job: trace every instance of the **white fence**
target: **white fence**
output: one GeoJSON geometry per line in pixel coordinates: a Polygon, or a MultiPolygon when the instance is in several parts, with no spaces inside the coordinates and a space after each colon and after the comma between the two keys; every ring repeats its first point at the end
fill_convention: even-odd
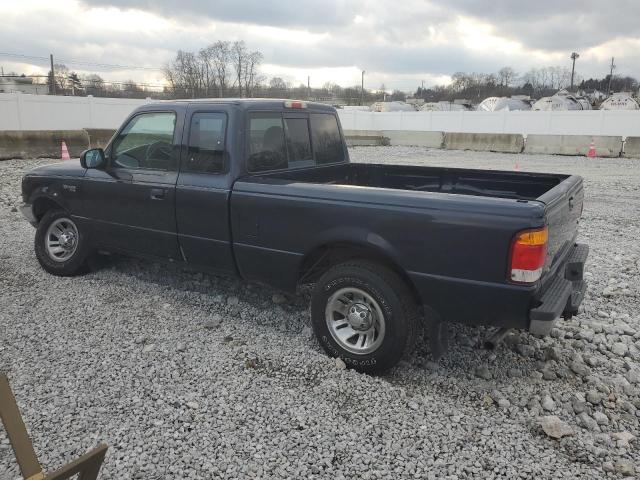
{"type": "MultiPolygon", "coordinates": [[[[524,111],[502,112],[372,112],[340,108],[339,113],[344,130],[385,130],[498,133],[568,135],[601,135],[640,136],[640,111],[552,111],[546,112],[524,111]]],[[[128,114],[135,108],[152,100],[119,99],[91,97],[67,97],[13,93],[0,95],[0,130],[75,130],[85,128],[117,128],[128,114]]]]}
{"type": "Polygon", "coordinates": [[[373,112],[346,110],[339,110],[342,125],[344,130],[360,130],[381,131],[385,130],[487,133],[537,134],[560,135],[599,135],[640,136],[640,111],[521,111],[501,112],[461,111],[439,112],[373,112]]]}
{"type": "Polygon", "coordinates": [[[117,128],[131,111],[150,100],[104,98],[92,97],[79,97],[35,95],[16,93],[0,94],[0,130],[78,130],[84,128],[117,128]]]}

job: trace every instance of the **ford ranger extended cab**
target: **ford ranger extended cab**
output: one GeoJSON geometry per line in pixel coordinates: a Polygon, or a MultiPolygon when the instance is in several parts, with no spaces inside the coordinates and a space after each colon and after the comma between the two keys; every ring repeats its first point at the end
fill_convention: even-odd
{"type": "Polygon", "coordinates": [[[79,160],[38,167],[24,176],[22,184],[23,213],[36,228],[35,253],[44,270],[56,275],[74,275],[84,270],[89,255],[96,251],[117,252],[160,259],[293,292],[302,284],[312,284],[311,319],[315,334],[326,352],[363,372],[381,372],[395,365],[412,348],[423,318],[431,328],[432,347],[443,345],[446,321],[522,329],[541,335],[548,334],[558,317],[576,315],[586,287],[582,274],[589,247],[575,243],[583,204],[582,178],[572,175],[351,163],[335,108],[318,103],[284,100],[221,99],[175,101],[144,105],[131,114],[106,147],[86,150],[79,160]]]}

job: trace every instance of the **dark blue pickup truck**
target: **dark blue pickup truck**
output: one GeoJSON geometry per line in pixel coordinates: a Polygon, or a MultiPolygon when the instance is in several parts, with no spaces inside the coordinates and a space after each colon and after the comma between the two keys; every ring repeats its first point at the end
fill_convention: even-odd
{"type": "Polygon", "coordinates": [[[23,178],[23,213],[36,228],[35,253],[43,268],[54,275],[72,275],[85,270],[89,255],[97,251],[118,252],[179,262],[200,270],[224,274],[294,292],[300,284],[314,284],[310,313],[314,330],[324,350],[363,372],[380,372],[393,366],[411,350],[423,320],[431,327],[431,344],[437,351],[445,337],[445,321],[529,330],[535,334],[546,335],[558,317],[576,314],[586,288],[582,272],[589,248],[576,242],[583,201],[583,183],[579,176],[376,164],[351,164],[336,111],[327,105],[300,101],[229,99],[163,102],[140,107],[123,123],[106,148],[84,151],[79,163],[71,161],[36,168],[23,178]]]}

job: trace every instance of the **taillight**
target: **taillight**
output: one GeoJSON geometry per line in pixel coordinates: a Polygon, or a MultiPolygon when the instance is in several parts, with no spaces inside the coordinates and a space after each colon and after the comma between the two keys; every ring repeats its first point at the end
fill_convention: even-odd
{"type": "Polygon", "coordinates": [[[527,230],[519,232],[514,239],[511,248],[510,269],[510,280],[514,282],[523,283],[533,283],[541,277],[542,271],[545,261],[547,251],[548,235],[548,227],[539,229],[527,230]]]}

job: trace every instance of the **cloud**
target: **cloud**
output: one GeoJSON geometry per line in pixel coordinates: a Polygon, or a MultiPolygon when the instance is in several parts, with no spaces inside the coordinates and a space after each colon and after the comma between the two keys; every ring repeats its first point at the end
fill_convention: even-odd
{"type": "Polygon", "coordinates": [[[172,0],[82,0],[83,4],[89,7],[115,7],[121,9],[133,9],[152,12],[165,17],[194,19],[249,24],[266,25],[280,27],[302,27],[314,30],[349,24],[358,12],[360,6],[357,1],[345,0],[326,0],[303,3],[297,0],[217,0],[213,1],[199,0],[182,0],[178,3],[172,0]]]}
{"type": "Polygon", "coordinates": [[[616,38],[628,36],[638,37],[640,33],[637,19],[640,15],[640,3],[636,0],[617,0],[607,3],[597,0],[565,0],[561,2],[554,0],[538,0],[534,2],[527,2],[507,0],[493,0],[486,2],[480,2],[473,0],[431,0],[436,4],[446,7],[459,14],[466,15],[489,22],[504,36],[525,44],[530,48],[554,51],[591,48],[616,38]]]}
{"type": "MultiPolygon", "coordinates": [[[[640,1],[622,0],[616,3],[626,8],[624,16],[612,8],[598,10],[592,0],[568,0],[560,6],[548,0],[528,3],[499,0],[480,2],[469,0],[407,0],[403,1],[329,0],[324,1],[278,0],[265,1],[231,0],[206,1],[184,0],[178,5],[168,0],[59,0],[55,3],[45,0],[23,0],[3,8],[3,27],[0,31],[1,51],[46,57],[50,52],[77,71],[99,70],[104,78],[116,80],[133,79],[154,82],[162,81],[161,71],[90,67],[79,62],[102,63],[160,68],[173,58],[178,49],[195,51],[216,40],[245,40],[250,47],[264,53],[265,74],[285,76],[294,83],[305,82],[309,74],[314,86],[330,80],[346,85],[359,83],[361,70],[366,70],[366,85],[375,89],[383,82],[390,88],[413,89],[425,79],[427,85],[442,81],[456,71],[494,72],[507,64],[522,73],[533,67],[552,65],[569,65],[569,53],[574,50],[582,53],[576,69],[584,77],[605,75],[610,56],[615,55],[621,73],[633,74],[640,69],[640,33],[634,22],[640,12],[640,1]],[[39,33],[25,36],[26,31],[39,33]]],[[[28,73],[37,68],[46,73],[47,60],[19,60],[0,57],[6,71],[10,63],[28,73]]]]}

